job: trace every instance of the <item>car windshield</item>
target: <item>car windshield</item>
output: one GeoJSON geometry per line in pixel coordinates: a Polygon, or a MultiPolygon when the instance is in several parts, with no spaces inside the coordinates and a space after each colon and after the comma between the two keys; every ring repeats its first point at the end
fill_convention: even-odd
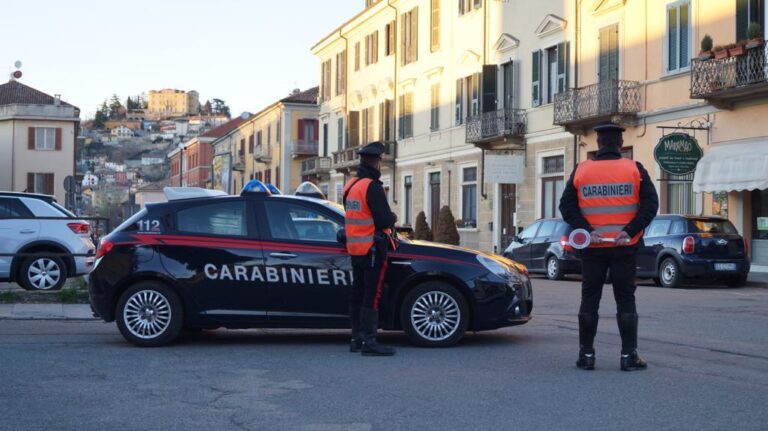
{"type": "Polygon", "coordinates": [[[689,222],[689,233],[699,233],[722,234],[736,234],[737,232],[735,228],[730,221],[726,220],[696,219],[691,219],[689,222]]]}

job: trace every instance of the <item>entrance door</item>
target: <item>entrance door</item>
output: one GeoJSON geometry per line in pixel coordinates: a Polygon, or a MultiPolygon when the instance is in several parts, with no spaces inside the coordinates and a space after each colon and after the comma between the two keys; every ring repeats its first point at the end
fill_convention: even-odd
{"type": "Polygon", "coordinates": [[[430,225],[434,235],[436,232],[436,227],[440,209],[440,172],[429,173],[430,212],[430,225]]]}
{"type": "Polygon", "coordinates": [[[512,241],[517,232],[514,223],[515,222],[514,217],[516,209],[516,184],[500,184],[501,214],[500,229],[501,227],[501,242],[500,246],[502,250],[506,249],[512,241]]]}

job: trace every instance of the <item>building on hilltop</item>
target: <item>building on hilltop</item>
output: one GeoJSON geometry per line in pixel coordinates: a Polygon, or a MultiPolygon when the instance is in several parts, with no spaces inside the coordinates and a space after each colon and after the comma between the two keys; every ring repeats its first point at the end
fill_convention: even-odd
{"type": "Polygon", "coordinates": [[[4,157],[0,158],[0,190],[21,191],[54,195],[60,203],[68,204],[63,184],[65,177],[75,174],[75,158],[76,138],[80,121],[80,109],[62,100],[59,95],[51,96],[19,82],[14,79],[0,86],[0,152],[4,157]]]}
{"type": "Polygon", "coordinates": [[[161,90],[150,90],[148,98],[148,105],[146,113],[148,118],[167,118],[199,114],[200,110],[199,95],[195,90],[186,92],[182,90],[172,89],[165,89],[161,90]]]}

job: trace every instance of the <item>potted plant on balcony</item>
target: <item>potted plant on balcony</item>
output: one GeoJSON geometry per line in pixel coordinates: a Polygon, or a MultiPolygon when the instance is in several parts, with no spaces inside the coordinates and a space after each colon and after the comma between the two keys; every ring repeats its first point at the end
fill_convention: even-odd
{"type": "Polygon", "coordinates": [[[726,48],[728,51],[729,56],[734,57],[743,56],[746,52],[746,50],[743,41],[738,41],[740,42],[733,43],[726,46],[726,48]]]}
{"type": "Polygon", "coordinates": [[[713,47],[713,51],[714,57],[715,59],[720,60],[728,57],[728,50],[724,47],[720,45],[713,47]]]}
{"type": "Polygon", "coordinates": [[[711,59],[713,55],[712,53],[713,43],[711,36],[705,35],[701,41],[701,50],[698,56],[699,60],[704,60],[711,59]]]}
{"type": "Polygon", "coordinates": [[[746,49],[754,49],[764,46],[763,31],[759,23],[755,22],[751,22],[747,29],[747,36],[749,40],[746,44],[746,49]]]}

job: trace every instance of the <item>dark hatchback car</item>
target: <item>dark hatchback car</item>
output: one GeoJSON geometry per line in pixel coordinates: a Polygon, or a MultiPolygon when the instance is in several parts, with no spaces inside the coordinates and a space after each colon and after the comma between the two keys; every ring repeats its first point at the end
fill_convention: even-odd
{"type": "Polygon", "coordinates": [[[565,274],[581,273],[581,263],[568,242],[568,237],[571,231],[571,227],[561,219],[541,219],[524,229],[512,242],[504,252],[504,256],[526,266],[531,273],[542,273],[552,280],[561,280],[565,274]]]}
{"type": "Polygon", "coordinates": [[[644,238],[645,245],[638,253],[638,278],[653,278],[657,285],[674,288],[681,286],[686,280],[710,280],[724,282],[729,286],[737,287],[745,284],[750,268],[745,242],[729,220],[717,217],[703,216],[660,215],[656,217],[645,231],[644,238]]]}
{"type": "MultiPolygon", "coordinates": [[[[115,321],[124,338],[139,346],[159,346],[173,341],[182,329],[277,327],[281,328],[349,328],[348,305],[352,281],[351,263],[343,245],[337,242],[337,234],[344,225],[344,209],[333,203],[317,199],[249,192],[239,196],[219,196],[200,190],[200,197],[174,200],[170,192],[192,196],[188,189],[170,190],[169,203],[150,204],[102,240],[94,269],[89,276],[89,296],[94,313],[106,321],[115,321]]],[[[466,331],[478,331],[523,324],[529,321],[532,307],[532,287],[523,266],[504,258],[463,248],[402,239],[399,249],[389,254],[389,269],[380,301],[380,325],[385,329],[404,330],[413,343],[424,346],[449,346],[460,340],[466,331]]]]}

